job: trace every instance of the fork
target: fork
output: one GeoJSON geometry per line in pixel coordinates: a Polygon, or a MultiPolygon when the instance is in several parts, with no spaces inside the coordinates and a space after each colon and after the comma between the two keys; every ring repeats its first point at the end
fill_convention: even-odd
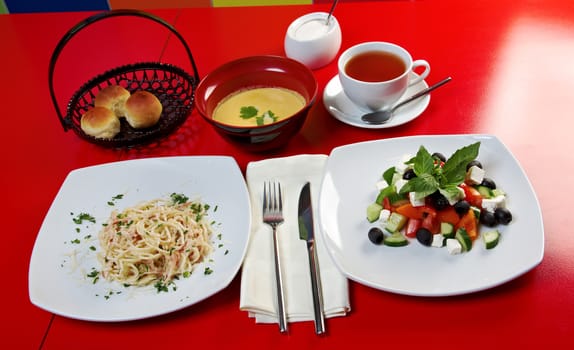
{"type": "Polygon", "coordinates": [[[287,332],[287,319],[283,291],[283,286],[281,272],[281,266],[279,256],[279,249],[277,233],[277,226],[284,222],[283,213],[282,193],[280,183],[272,183],[264,182],[263,199],[263,222],[271,226],[273,233],[274,256],[276,285],[277,293],[277,307],[280,332],[284,333],[287,332]]]}

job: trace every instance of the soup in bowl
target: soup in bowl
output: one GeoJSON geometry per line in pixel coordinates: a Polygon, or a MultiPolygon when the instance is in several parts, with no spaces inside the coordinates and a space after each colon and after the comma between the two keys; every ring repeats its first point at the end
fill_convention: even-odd
{"type": "Polygon", "coordinates": [[[251,56],[229,62],[219,67],[202,79],[196,90],[195,101],[196,107],[201,116],[228,140],[242,145],[251,151],[266,151],[284,146],[301,128],[311,107],[316,100],[318,88],[317,82],[311,70],[299,62],[289,58],[277,56],[251,56]]]}

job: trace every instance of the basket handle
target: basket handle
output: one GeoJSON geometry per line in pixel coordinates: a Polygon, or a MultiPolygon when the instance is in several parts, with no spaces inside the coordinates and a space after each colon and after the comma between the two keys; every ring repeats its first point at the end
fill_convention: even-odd
{"type": "Polygon", "coordinates": [[[199,76],[197,68],[190,49],[182,35],[170,24],[161,18],[146,12],[138,10],[123,9],[108,11],[91,16],[82,21],[77,24],[67,32],[57,45],[50,60],[48,77],[50,94],[57,114],[64,129],[66,131],[71,127],[68,122],[64,117],[59,107],[55,96],[53,79],[55,66],[58,58],[65,45],[79,32],[85,27],[103,19],[120,16],[133,16],[146,18],[154,21],[164,26],[172,32],[182,42],[192,66],[194,77],[199,81],[199,76]]]}

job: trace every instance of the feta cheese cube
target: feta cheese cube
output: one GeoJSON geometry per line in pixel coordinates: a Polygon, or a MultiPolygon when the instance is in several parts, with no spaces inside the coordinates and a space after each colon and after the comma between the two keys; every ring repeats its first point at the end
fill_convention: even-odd
{"type": "Polygon", "coordinates": [[[395,164],[395,169],[400,175],[404,174],[405,171],[411,167],[411,165],[408,165],[404,163],[408,161],[411,159],[412,159],[412,155],[408,154],[405,154],[401,159],[401,160],[396,166],[395,164]]]}
{"type": "Polygon", "coordinates": [[[462,251],[462,247],[459,241],[451,238],[446,240],[446,246],[447,250],[451,255],[460,254],[462,251]]]}
{"type": "Polygon", "coordinates": [[[392,180],[391,180],[393,185],[394,184],[398,181],[402,179],[402,174],[400,174],[396,172],[393,174],[392,180]]]}
{"type": "Polygon", "coordinates": [[[402,179],[397,180],[395,183],[396,192],[398,193],[403,186],[409,181],[407,180],[405,180],[401,178],[402,179]]]}
{"type": "Polygon", "coordinates": [[[383,179],[379,181],[375,184],[375,185],[378,191],[380,191],[385,188],[388,187],[388,183],[383,179]]]}
{"type": "Polygon", "coordinates": [[[379,216],[379,221],[382,226],[384,226],[387,222],[391,214],[390,210],[386,209],[382,209],[379,216]]]}
{"type": "Polygon", "coordinates": [[[434,233],[433,238],[431,245],[433,247],[442,247],[444,242],[444,236],[441,234],[435,234],[434,233]]]}
{"type": "Polygon", "coordinates": [[[478,184],[482,183],[483,179],[484,179],[485,171],[477,166],[472,165],[468,170],[466,174],[466,181],[472,184],[478,185],[478,184]]]}
{"type": "Polygon", "coordinates": [[[456,194],[448,193],[439,189],[439,192],[444,195],[447,200],[451,206],[455,204],[457,202],[465,198],[465,194],[464,190],[460,187],[456,186],[458,187],[456,187],[458,191],[456,194]]]}
{"type": "Polygon", "coordinates": [[[487,199],[486,198],[482,200],[482,208],[487,211],[494,212],[497,208],[501,208],[506,206],[506,197],[503,195],[499,195],[493,198],[487,199]]]}
{"type": "Polygon", "coordinates": [[[425,205],[425,198],[417,199],[416,196],[416,192],[409,192],[409,200],[411,204],[413,207],[417,207],[425,205]]]}

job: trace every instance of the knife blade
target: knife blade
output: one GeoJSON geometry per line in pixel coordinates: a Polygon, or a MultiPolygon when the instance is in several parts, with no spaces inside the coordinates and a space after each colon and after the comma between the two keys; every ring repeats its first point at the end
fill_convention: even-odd
{"type": "Polygon", "coordinates": [[[298,213],[299,233],[300,239],[306,241],[307,250],[308,252],[313,300],[315,329],[316,334],[323,334],[325,331],[322,294],[320,279],[319,269],[314,236],[314,225],[312,209],[310,182],[307,182],[303,187],[300,193],[298,205],[298,213]]]}

